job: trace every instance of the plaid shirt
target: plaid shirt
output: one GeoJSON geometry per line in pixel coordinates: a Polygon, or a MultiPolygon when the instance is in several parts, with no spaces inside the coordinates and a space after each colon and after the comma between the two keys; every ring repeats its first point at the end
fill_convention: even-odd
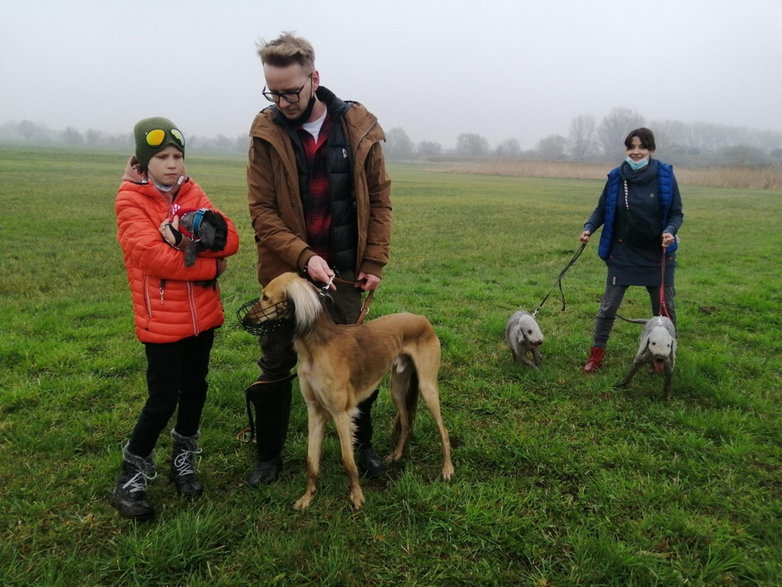
{"type": "Polygon", "coordinates": [[[331,213],[331,204],[329,179],[327,169],[326,145],[331,127],[331,119],[327,116],[316,139],[308,132],[302,129],[298,130],[304,150],[305,157],[309,171],[309,179],[305,210],[305,218],[307,233],[307,242],[314,252],[322,257],[330,264],[332,263],[330,245],[331,213]]]}

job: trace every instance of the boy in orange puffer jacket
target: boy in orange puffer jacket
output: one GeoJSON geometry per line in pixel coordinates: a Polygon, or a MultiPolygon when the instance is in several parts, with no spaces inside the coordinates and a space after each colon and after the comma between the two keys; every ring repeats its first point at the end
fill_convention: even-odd
{"type": "MultiPolygon", "coordinates": [[[[200,418],[207,394],[208,363],[216,329],[225,321],[216,279],[225,271],[227,257],[237,252],[239,239],[233,223],[225,215],[224,244],[221,250],[198,249],[198,255],[190,266],[184,263],[183,248],[190,243],[179,227],[178,209],[215,210],[205,192],[185,174],[185,139],[180,130],[168,119],[156,117],[141,120],[134,127],[136,151],[127,166],[115,203],[119,242],[122,248],[132,297],[136,335],[146,348],[148,396],[129,441],[123,448],[123,465],[110,502],[125,518],[148,520],[154,516],[154,509],[146,497],[147,482],[156,476],[153,450],[163,429],[176,410],[176,422],[170,433],[173,442],[171,478],[180,494],[189,498],[198,498],[204,490],[196,474],[196,455],[201,452],[198,443],[200,418]]],[[[187,232],[192,241],[200,236],[187,232]]]]}

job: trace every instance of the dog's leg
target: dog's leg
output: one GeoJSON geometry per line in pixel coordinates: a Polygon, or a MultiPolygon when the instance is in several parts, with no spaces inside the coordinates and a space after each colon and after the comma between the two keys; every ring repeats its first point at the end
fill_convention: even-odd
{"type": "Polygon", "coordinates": [[[632,365],[625,376],[621,381],[616,384],[617,387],[626,387],[630,382],[634,376],[641,366],[646,361],[640,360],[637,356],[632,365]]]}
{"type": "Polygon", "coordinates": [[[673,366],[670,361],[666,361],[664,375],[664,392],[667,399],[670,399],[672,390],[672,386],[673,366]]]}
{"type": "Polygon", "coordinates": [[[353,449],[353,439],[352,418],[348,412],[344,411],[333,415],[336,429],[339,437],[343,466],[347,475],[350,487],[350,499],[353,509],[359,510],[363,507],[365,500],[364,495],[359,480],[358,470],[355,461],[353,449]]]}
{"type": "Polygon", "coordinates": [[[539,365],[543,362],[543,358],[541,354],[537,348],[533,348],[532,350],[533,360],[535,364],[535,365],[539,365]]]}
{"type": "Polygon", "coordinates": [[[402,458],[411,430],[411,410],[408,404],[409,394],[415,393],[413,400],[417,401],[418,389],[411,390],[410,386],[412,375],[412,364],[409,359],[400,357],[394,364],[391,376],[391,396],[397,411],[397,419],[394,433],[398,436],[396,446],[392,453],[386,457],[386,461],[397,461],[402,458]]]}
{"type": "Polygon", "coordinates": [[[329,415],[323,408],[314,401],[307,400],[308,418],[308,439],[307,462],[307,484],[305,492],[294,504],[294,509],[301,510],[308,508],[312,502],[317,489],[317,483],[319,476],[322,445],[325,428],[329,415]]]}
{"type": "Polygon", "coordinates": [[[538,369],[537,365],[524,354],[520,354],[522,355],[519,355],[519,361],[531,368],[538,369]]]}
{"type": "Polygon", "coordinates": [[[454,469],[451,458],[451,446],[447,430],[444,425],[441,414],[438,385],[437,384],[437,362],[430,361],[425,365],[421,365],[418,371],[419,387],[420,393],[426,405],[433,417],[437,426],[441,441],[443,453],[443,459],[442,478],[445,480],[450,480],[454,474],[454,469]]]}

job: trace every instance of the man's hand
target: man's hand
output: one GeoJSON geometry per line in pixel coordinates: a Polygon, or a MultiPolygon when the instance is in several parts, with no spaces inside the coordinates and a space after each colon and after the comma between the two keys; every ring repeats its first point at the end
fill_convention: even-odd
{"type": "Polygon", "coordinates": [[[356,286],[360,288],[364,291],[374,291],[379,285],[381,281],[381,278],[375,275],[363,272],[360,272],[357,279],[356,286]]]}
{"type": "MultiPolygon", "coordinates": [[[[307,261],[306,271],[310,278],[314,281],[326,284],[330,283],[335,274],[333,270],[329,267],[327,261],[318,255],[314,255],[307,261]]],[[[336,286],[331,282],[330,289],[336,290],[336,286]]]]}

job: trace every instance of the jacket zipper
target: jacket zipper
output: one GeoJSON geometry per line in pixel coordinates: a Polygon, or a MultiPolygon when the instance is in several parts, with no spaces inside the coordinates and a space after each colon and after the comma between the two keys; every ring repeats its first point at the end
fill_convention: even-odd
{"type": "Polygon", "coordinates": [[[144,299],[146,310],[148,317],[152,317],[152,305],[149,293],[149,278],[145,274],[144,279],[144,283],[143,287],[144,293],[144,299]]]}
{"type": "Polygon", "coordinates": [[[192,282],[187,281],[187,292],[188,302],[190,307],[192,323],[193,328],[194,336],[198,336],[200,334],[198,326],[198,320],[196,310],[196,305],[194,300],[193,291],[193,286],[192,282]]]}

